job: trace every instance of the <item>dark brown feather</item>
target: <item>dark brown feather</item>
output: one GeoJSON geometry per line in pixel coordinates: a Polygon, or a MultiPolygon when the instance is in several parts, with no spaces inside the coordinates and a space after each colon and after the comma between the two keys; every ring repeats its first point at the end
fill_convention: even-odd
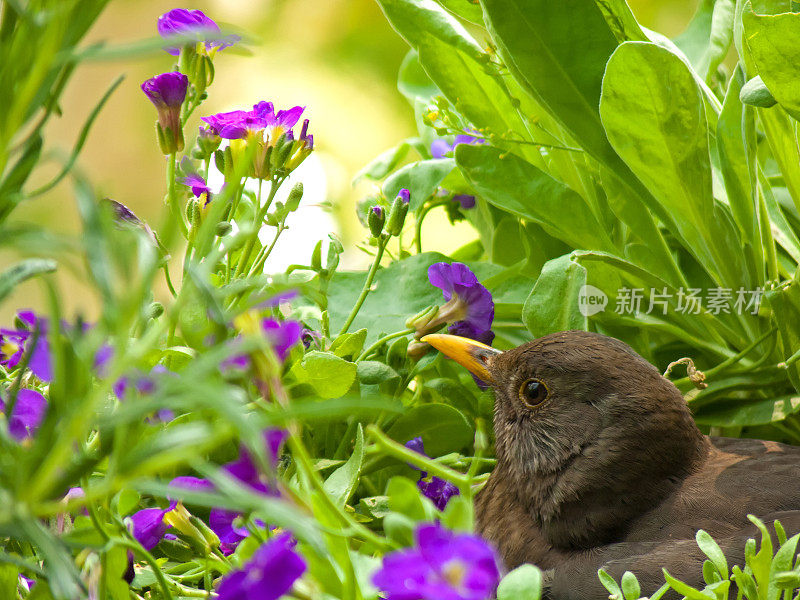
{"type": "Polygon", "coordinates": [[[478,531],[498,548],[508,570],[528,561],[547,571],[548,593],[555,599],[607,598],[595,574],[601,566],[618,579],[626,569],[636,573],[645,594],[652,594],[664,581],[661,568],[692,585],[703,588],[702,564],[705,559],[694,541],[698,528],[709,532],[725,551],[730,563],[742,565],[746,539],[759,536],[746,515],[753,514],[768,522],[779,518],[788,531],[800,531],[800,448],[759,440],[712,438],[700,434],[679,391],[651,365],[620,341],[588,332],[565,332],[541,338],[497,356],[488,366],[495,383],[495,430],[498,464],[476,502],[478,531]],[[546,382],[550,393],[543,406],[530,410],[518,398],[520,386],[531,376],[546,382]]]}

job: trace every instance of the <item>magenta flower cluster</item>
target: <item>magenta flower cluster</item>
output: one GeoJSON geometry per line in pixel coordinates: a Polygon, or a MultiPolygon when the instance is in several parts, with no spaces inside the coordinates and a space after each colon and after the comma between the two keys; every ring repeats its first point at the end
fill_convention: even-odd
{"type": "Polygon", "coordinates": [[[378,589],[385,593],[386,600],[488,600],[493,597],[500,577],[497,558],[493,549],[478,536],[467,534],[457,534],[447,530],[438,524],[429,525],[423,524],[415,532],[416,546],[389,554],[384,557],[382,566],[373,577],[373,582],[378,589]]]}

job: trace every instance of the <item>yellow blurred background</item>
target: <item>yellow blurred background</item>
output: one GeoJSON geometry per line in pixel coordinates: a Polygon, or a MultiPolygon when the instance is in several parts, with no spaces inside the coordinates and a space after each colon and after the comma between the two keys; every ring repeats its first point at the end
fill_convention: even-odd
{"type": "MultiPolygon", "coordinates": [[[[214,20],[252,33],[260,42],[250,48],[252,56],[224,50],[215,60],[216,79],[203,106],[194,114],[185,130],[188,145],[193,142],[200,116],[250,106],[260,100],[271,100],[278,108],[304,104],[317,147],[308,176],[318,178],[323,192],[313,203],[325,199],[332,205],[330,217],[310,216],[288,221],[294,237],[279,262],[307,262],[314,244],[324,235],[319,228],[332,227],[349,249],[342,264],[346,268],[361,267],[369,259],[353,247],[365,235],[355,216],[355,202],[372,190],[368,182],[353,188],[350,180],[364,164],[405,137],[416,135],[411,108],[396,90],[396,73],[408,46],[390,27],[374,0],[200,0],[185,8],[201,9],[214,20]],[[317,219],[316,227],[304,228],[304,218],[317,219]]],[[[78,67],[62,100],[63,117],[51,121],[45,134],[45,152],[63,157],[71,148],[84,121],[104,91],[121,72],[127,76],[97,118],[77,165],[94,184],[99,197],[110,197],[128,206],[143,219],[156,225],[163,206],[164,159],[157,147],[154,130],[155,110],[138,87],[146,78],[171,69],[172,57],[159,53],[124,61],[84,63],[78,67]]],[[[177,6],[166,0],[112,0],[84,41],[122,44],[154,36],[157,16],[177,6]]],[[[79,232],[79,222],[69,177],[51,192],[18,207],[10,222],[36,222],[60,232],[79,232]]],[[[673,37],[682,31],[696,8],[697,0],[630,0],[634,12],[643,24],[673,37]]],[[[443,213],[435,210],[426,221],[426,249],[451,251],[475,236],[467,225],[449,226],[443,213]]],[[[69,271],[61,270],[58,279],[67,315],[81,313],[89,319],[97,317],[98,301],[69,271]]],[[[8,322],[18,307],[45,308],[41,283],[25,282],[0,306],[0,325],[8,322]]],[[[30,186],[46,181],[60,163],[54,160],[51,166],[42,169],[30,186]]]]}

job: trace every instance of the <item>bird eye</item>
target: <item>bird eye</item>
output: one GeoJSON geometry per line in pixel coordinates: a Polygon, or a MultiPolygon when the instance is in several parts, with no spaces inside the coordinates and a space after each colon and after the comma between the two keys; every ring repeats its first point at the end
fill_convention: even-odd
{"type": "Polygon", "coordinates": [[[535,408],[542,404],[546,399],[548,395],[548,390],[544,382],[534,378],[525,381],[522,385],[519,392],[520,398],[523,403],[530,408],[535,408]]]}

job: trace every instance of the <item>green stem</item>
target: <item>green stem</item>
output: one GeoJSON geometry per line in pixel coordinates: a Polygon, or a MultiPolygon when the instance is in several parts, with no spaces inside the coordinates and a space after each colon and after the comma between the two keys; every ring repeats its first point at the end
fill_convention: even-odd
{"type": "Polygon", "coordinates": [[[415,232],[414,241],[417,253],[422,253],[421,236],[421,232],[423,221],[424,219],[431,210],[439,206],[442,206],[446,203],[441,201],[432,203],[424,207],[417,218],[415,224],[415,232]]]}
{"type": "Polygon", "coordinates": [[[265,205],[261,208],[261,193],[263,180],[259,180],[258,188],[257,201],[259,208],[254,223],[255,230],[253,231],[244,248],[236,269],[234,273],[234,278],[241,276],[243,273],[247,262],[258,239],[258,234],[264,219],[279,188],[283,180],[273,179],[271,182],[271,188],[265,205]]]}
{"type": "Polygon", "coordinates": [[[177,298],[177,293],[173,285],[169,271],[168,265],[165,263],[162,268],[164,272],[166,284],[170,292],[174,298],[177,298]]]}
{"type": "Polygon", "coordinates": [[[305,473],[305,477],[309,485],[315,489],[326,506],[326,508],[338,517],[342,524],[351,528],[367,541],[373,544],[380,549],[393,549],[393,545],[350,517],[345,511],[331,500],[311,462],[310,458],[302,442],[297,434],[293,432],[288,437],[287,443],[293,456],[305,473]]]}
{"type": "Polygon", "coordinates": [[[355,363],[363,360],[372,352],[388,341],[410,334],[414,333],[415,329],[408,329],[396,332],[387,335],[379,339],[365,350],[356,360],[355,363]]]}
{"type": "Polygon", "coordinates": [[[174,218],[177,222],[184,238],[188,239],[188,229],[184,219],[183,211],[180,208],[178,196],[176,189],[176,153],[173,153],[168,156],[167,172],[168,198],[168,202],[174,218]]]}
{"type": "MultiPolygon", "coordinates": [[[[170,585],[177,586],[174,582],[169,582],[155,559],[150,552],[144,549],[142,545],[137,542],[128,540],[123,538],[114,538],[111,543],[120,545],[134,551],[142,556],[152,569],[155,577],[158,582],[165,600],[175,600],[170,589],[170,585]]],[[[180,591],[183,595],[183,590],[180,591]]]]}
{"type": "Polygon", "coordinates": [[[261,269],[263,269],[264,265],[274,248],[281,234],[286,228],[282,222],[278,227],[278,229],[273,240],[269,246],[264,248],[258,253],[248,274],[251,276],[257,273],[261,269]]]}
{"type": "Polygon", "coordinates": [[[471,495],[470,478],[462,473],[446,467],[434,460],[412,450],[388,437],[379,429],[373,425],[369,425],[365,431],[374,441],[384,453],[394,457],[403,462],[412,464],[431,474],[446,480],[457,486],[467,496],[471,495]]]}
{"type": "Polygon", "coordinates": [[[346,333],[357,315],[369,292],[378,269],[385,249],[391,237],[389,236],[379,238],[378,245],[378,249],[364,285],[357,301],[339,333],[340,336],[346,333]]]}

